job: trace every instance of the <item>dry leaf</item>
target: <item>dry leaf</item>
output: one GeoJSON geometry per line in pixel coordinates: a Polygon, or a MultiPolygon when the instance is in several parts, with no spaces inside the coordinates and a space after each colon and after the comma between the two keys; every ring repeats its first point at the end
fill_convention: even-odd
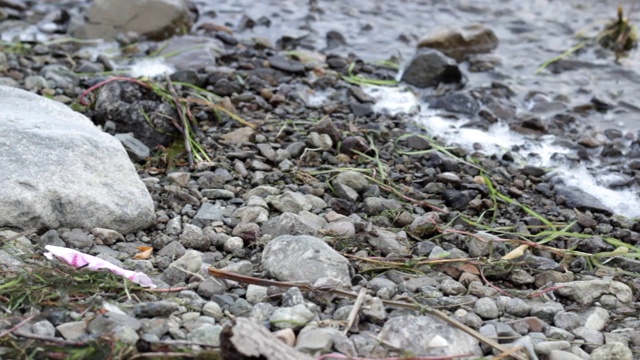
{"type": "Polygon", "coordinates": [[[520,257],[524,255],[524,253],[529,247],[529,245],[524,244],[526,245],[521,245],[502,257],[502,260],[512,260],[520,257]]]}
{"type": "Polygon", "coordinates": [[[141,251],[141,252],[135,255],[134,258],[135,259],[139,260],[148,259],[151,255],[153,251],[153,247],[149,246],[141,246],[136,248],[141,251]]]}
{"type": "Polygon", "coordinates": [[[467,263],[466,263],[459,267],[459,270],[465,272],[477,275],[480,275],[480,271],[479,270],[475,265],[467,263]]]}

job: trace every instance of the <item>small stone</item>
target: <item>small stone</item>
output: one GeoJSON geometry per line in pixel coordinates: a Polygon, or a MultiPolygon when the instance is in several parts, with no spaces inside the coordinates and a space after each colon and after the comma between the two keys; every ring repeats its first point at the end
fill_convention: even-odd
{"type": "Polygon", "coordinates": [[[178,309],[178,305],[176,303],[169,301],[153,301],[151,302],[146,302],[138,304],[134,307],[134,312],[136,317],[143,318],[164,317],[169,315],[178,309]]]}
{"type": "Polygon", "coordinates": [[[216,321],[220,321],[223,317],[224,315],[222,310],[219,304],[213,301],[209,301],[203,306],[202,311],[203,315],[212,317],[216,319],[216,321]]]}
{"type": "Polygon", "coordinates": [[[50,322],[46,320],[42,320],[37,322],[32,325],[32,333],[36,334],[37,335],[48,337],[53,337],[55,336],[56,328],[50,322]]]}
{"type": "Polygon", "coordinates": [[[620,343],[615,342],[608,344],[604,345],[594,350],[591,354],[590,360],[633,360],[633,355],[632,350],[620,343]]]}
{"type": "MultiPolygon", "coordinates": [[[[223,219],[223,210],[219,206],[209,203],[203,203],[198,211],[194,217],[193,216],[192,224],[201,228],[203,228],[208,225],[215,221],[219,221],[223,219]]],[[[233,198],[233,192],[232,195],[233,198]]]]}
{"type": "Polygon", "coordinates": [[[269,318],[269,322],[275,327],[280,329],[287,328],[297,329],[301,328],[313,319],[315,316],[305,305],[301,304],[293,307],[282,307],[275,310],[269,318]]]}
{"type": "Polygon", "coordinates": [[[56,327],[56,329],[65,339],[70,340],[74,340],[82,337],[87,334],[87,322],[83,321],[76,321],[74,322],[64,323],[56,327]]]}
{"type": "Polygon", "coordinates": [[[186,248],[190,248],[200,250],[209,250],[212,244],[208,237],[204,235],[203,230],[199,227],[195,225],[191,224],[184,224],[182,233],[179,238],[180,243],[186,248]]]}
{"type": "Polygon", "coordinates": [[[119,241],[122,242],[124,241],[124,236],[115,230],[99,228],[94,228],[90,231],[94,237],[101,240],[104,245],[112,245],[119,241]]]}
{"type": "Polygon", "coordinates": [[[184,187],[187,185],[191,178],[191,176],[189,173],[181,172],[172,172],[167,175],[167,178],[172,182],[179,186],[184,187]]]}
{"type": "Polygon", "coordinates": [[[238,250],[243,249],[244,245],[244,241],[242,238],[233,236],[235,237],[231,237],[225,241],[223,248],[224,251],[228,253],[233,253],[238,250]]]}
{"type": "Polygon", "coordinates": [[[197,344],[202,344],[207,345],[213,347],[220,347],[220,334],[222,330],[222,326],[218,325],[214,325],[205,323],[199,327],[190,332],[187,336],[187,340],[191,341],[197,344]]]}
{"type": "Polygon", "coordinates": [[[475,302],[474,308],[474,312],[478,315],[484,319],[496,319],[499,315],[499,311],[495,301],[489,298],[482,298],[475,302]]]}

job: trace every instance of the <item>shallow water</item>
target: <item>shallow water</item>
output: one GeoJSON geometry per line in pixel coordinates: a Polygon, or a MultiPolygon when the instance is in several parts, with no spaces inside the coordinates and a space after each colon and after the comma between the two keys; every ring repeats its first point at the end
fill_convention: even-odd
{"type": "Polygon", "coordinates": [[[557,154],[574,154],[572,150],[554,143],[557,137],[550,135],[534,139],[510,130],[507,124],[500,122],[493,125],[486,131],[460,127],[468,121],[464,119],[454,120],[439,116],[439,111],[430,109],[422,104],[421,110],[416,110],[420,103],[412,93],[401,88],[368,86],[364,91],[377,99],[393,99],[393,101],[378,101],[375,111],[393,114],[403,112],[408,114],[431,134],[437,134],[440,140],[449,144],[454,143],[472,152],[475,144],[482,144],[482,153],[503,155],[507,151],[518,156],[520,165],[528,164],[553,170],[548,176],[569,186],[576,186],[595,197],[616,214],[632,218],[640,217],[640,188],[636,185],[629,188],[615,189],[611,188],[611,184],[619,180],[621,175],[610,171],[596,158],[589,162],[569,162],[557,154]]]}
{"type": "MultiPolygon", "coordinates": [[[[535,70],[543,63],[579,43],[576,33],[594,37],[607,22],[615,18],[619,1],[565,1],[535,0],[531,1],[509,0],[495,1],[489,0],[425,1],[399,0],[314,0],[305,2],[293,0],[270,0],[257,2],[250,0],[222,0],[213,5],[208,0],[197,0],[206,9],[215,10],[215,22],[229,25],[236,30],[245,15],[257,21],[262,17],[269,18],[270,26],[259,25],[237,32],[242,36],[265,37],[275,44],[284,36],[299,38],[298,45],[345,55],[351,52],[368,61],[385,60],[392,56],[399,56],[406,61],[412,56],[418,39],[433,29],[448,25],[456,26],[478,22],[488,25],[500,39],[500,45],[493,53],[502,59],[502,64],[492,73],[468,73],[470,85],[479,86],[494,80],[501,80],[512,86],[545,93],[552,97],[565,94],[570,100],[569,107],[588,103],[594,94],[604,95],[625,103],[627,108],[614,114],[589,114],[585,121],[601,128],[616,127],[632,131],[640,130],[640,103],[635,94],[640,93],[640,59],[634,51],[621,65],[616,63],[613,55],[605,51],[600,54],[589,50],[582,52],[571,58],[584,62],[575,66],[576,70],[555,74],[547,72],[534,76],[535,70]],[[337,31],[345,37],[346,44],[331,48],[326,36],[331,31],[337,31]]],[[[635,9],[628,0],[625,5],[631,21],[640,23],[640,9],[635,9]]],[[[200,21],[211,21],[206,16],[200,21]]]]}

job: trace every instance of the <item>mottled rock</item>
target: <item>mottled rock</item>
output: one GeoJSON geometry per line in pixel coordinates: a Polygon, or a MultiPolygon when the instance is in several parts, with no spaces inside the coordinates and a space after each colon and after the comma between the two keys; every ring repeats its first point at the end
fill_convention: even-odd
{"type": "Polygon", "coordinates": [[[321,278],[326,277],[338,280],[342,284],[350,284],[350,265],[348,260],[338,253],[322,240],[311,236],[299,236],[283,235],[274,239],[265,247],[262,257],[262,264],[266,270],[279,280],[284,281],[304,281],[312,283],[321,278]]]}

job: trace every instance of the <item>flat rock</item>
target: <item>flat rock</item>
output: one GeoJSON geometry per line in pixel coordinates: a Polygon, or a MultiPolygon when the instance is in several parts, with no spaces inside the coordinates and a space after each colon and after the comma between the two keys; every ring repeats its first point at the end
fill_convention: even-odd
{"type": "Polygon", "coordinates": [[[439,50],[448,56],[460,61],[464,59],[467,55],[473,54],[488,53],[497,47],[499,42],[495,34],[492,30],[481,24],[471,24],[460,28],[448,27],[438,28],[421,39],[418,44],[418,48],[430,48],[439,50]]]}
{"type": "Polygon", "coordinates": [[[584,211],[589,210],[595,212],[603,213],[607,215],[612,215],[612,211],[593,196],[574,186],[557,186],[555,189],[557,196],[563,196],[566,200],[565,205],[569,208],[576,208],[579,210],[584,211]]]}
{"type": "Polygon", "coordinates": [[[345,285],[350,283],[350,268],[349,261],[333,249],[324,241],[316,237],[303,235],[299,236],[283,235],[272,240],[265,248],[262,255],[262,266],[277,279],[283,281],[306,281],[312,283],[316,280],[323,277],[337,280],[345,285]]]}
{"type": "Polygon", "coordinates": [[[208,66],[215,66],[216,60],[216,52],[224,47],[222,43],[218,40],[207,37],[203,37],[186,35],[174,37],[166,41],[163,49],[159,56],[167,56],[166,61],[176,69],[180,71],[193,70],[195,71],[203,69],[208,66]]]}
{"type": "Polygon", "coordinates": [[[22,90],[0,86],[0,134],[0,166],[3,170],[0,175],[0,180],[3,185],[0,191],[0,226],[12,226],[25,229],[35,228],[40,229],[65,227],[90,229],[98,227],[110,229],[126,234],[140,230],[152,225],[155,219],[154,207],[151,197],[120,142],[111,136],[100,131],[89,119],[59,103],[22,90]]]}
{"type": "Polygon", "coordinates": [[[429,315],[423,316],[401,316],[392,318],[387,321],[380,331],[379,338],[394,347],[412,354],[412,356],[442,356],[464,354],[482,355],[478,340],[465,333],[460,330],[437,318],[429,315]]]}
{"type": "Polygon", "coordinates": [[[168,38],[179,32],[185,27],[189,28],[191,24],[188,8],[183,0],[96,0],[91,5],[86,14],[86,22],[70,30],[72,36],[83,38],[115,39],[117,34],[132,31],[153,40],[160,40],[168,38]]]}

